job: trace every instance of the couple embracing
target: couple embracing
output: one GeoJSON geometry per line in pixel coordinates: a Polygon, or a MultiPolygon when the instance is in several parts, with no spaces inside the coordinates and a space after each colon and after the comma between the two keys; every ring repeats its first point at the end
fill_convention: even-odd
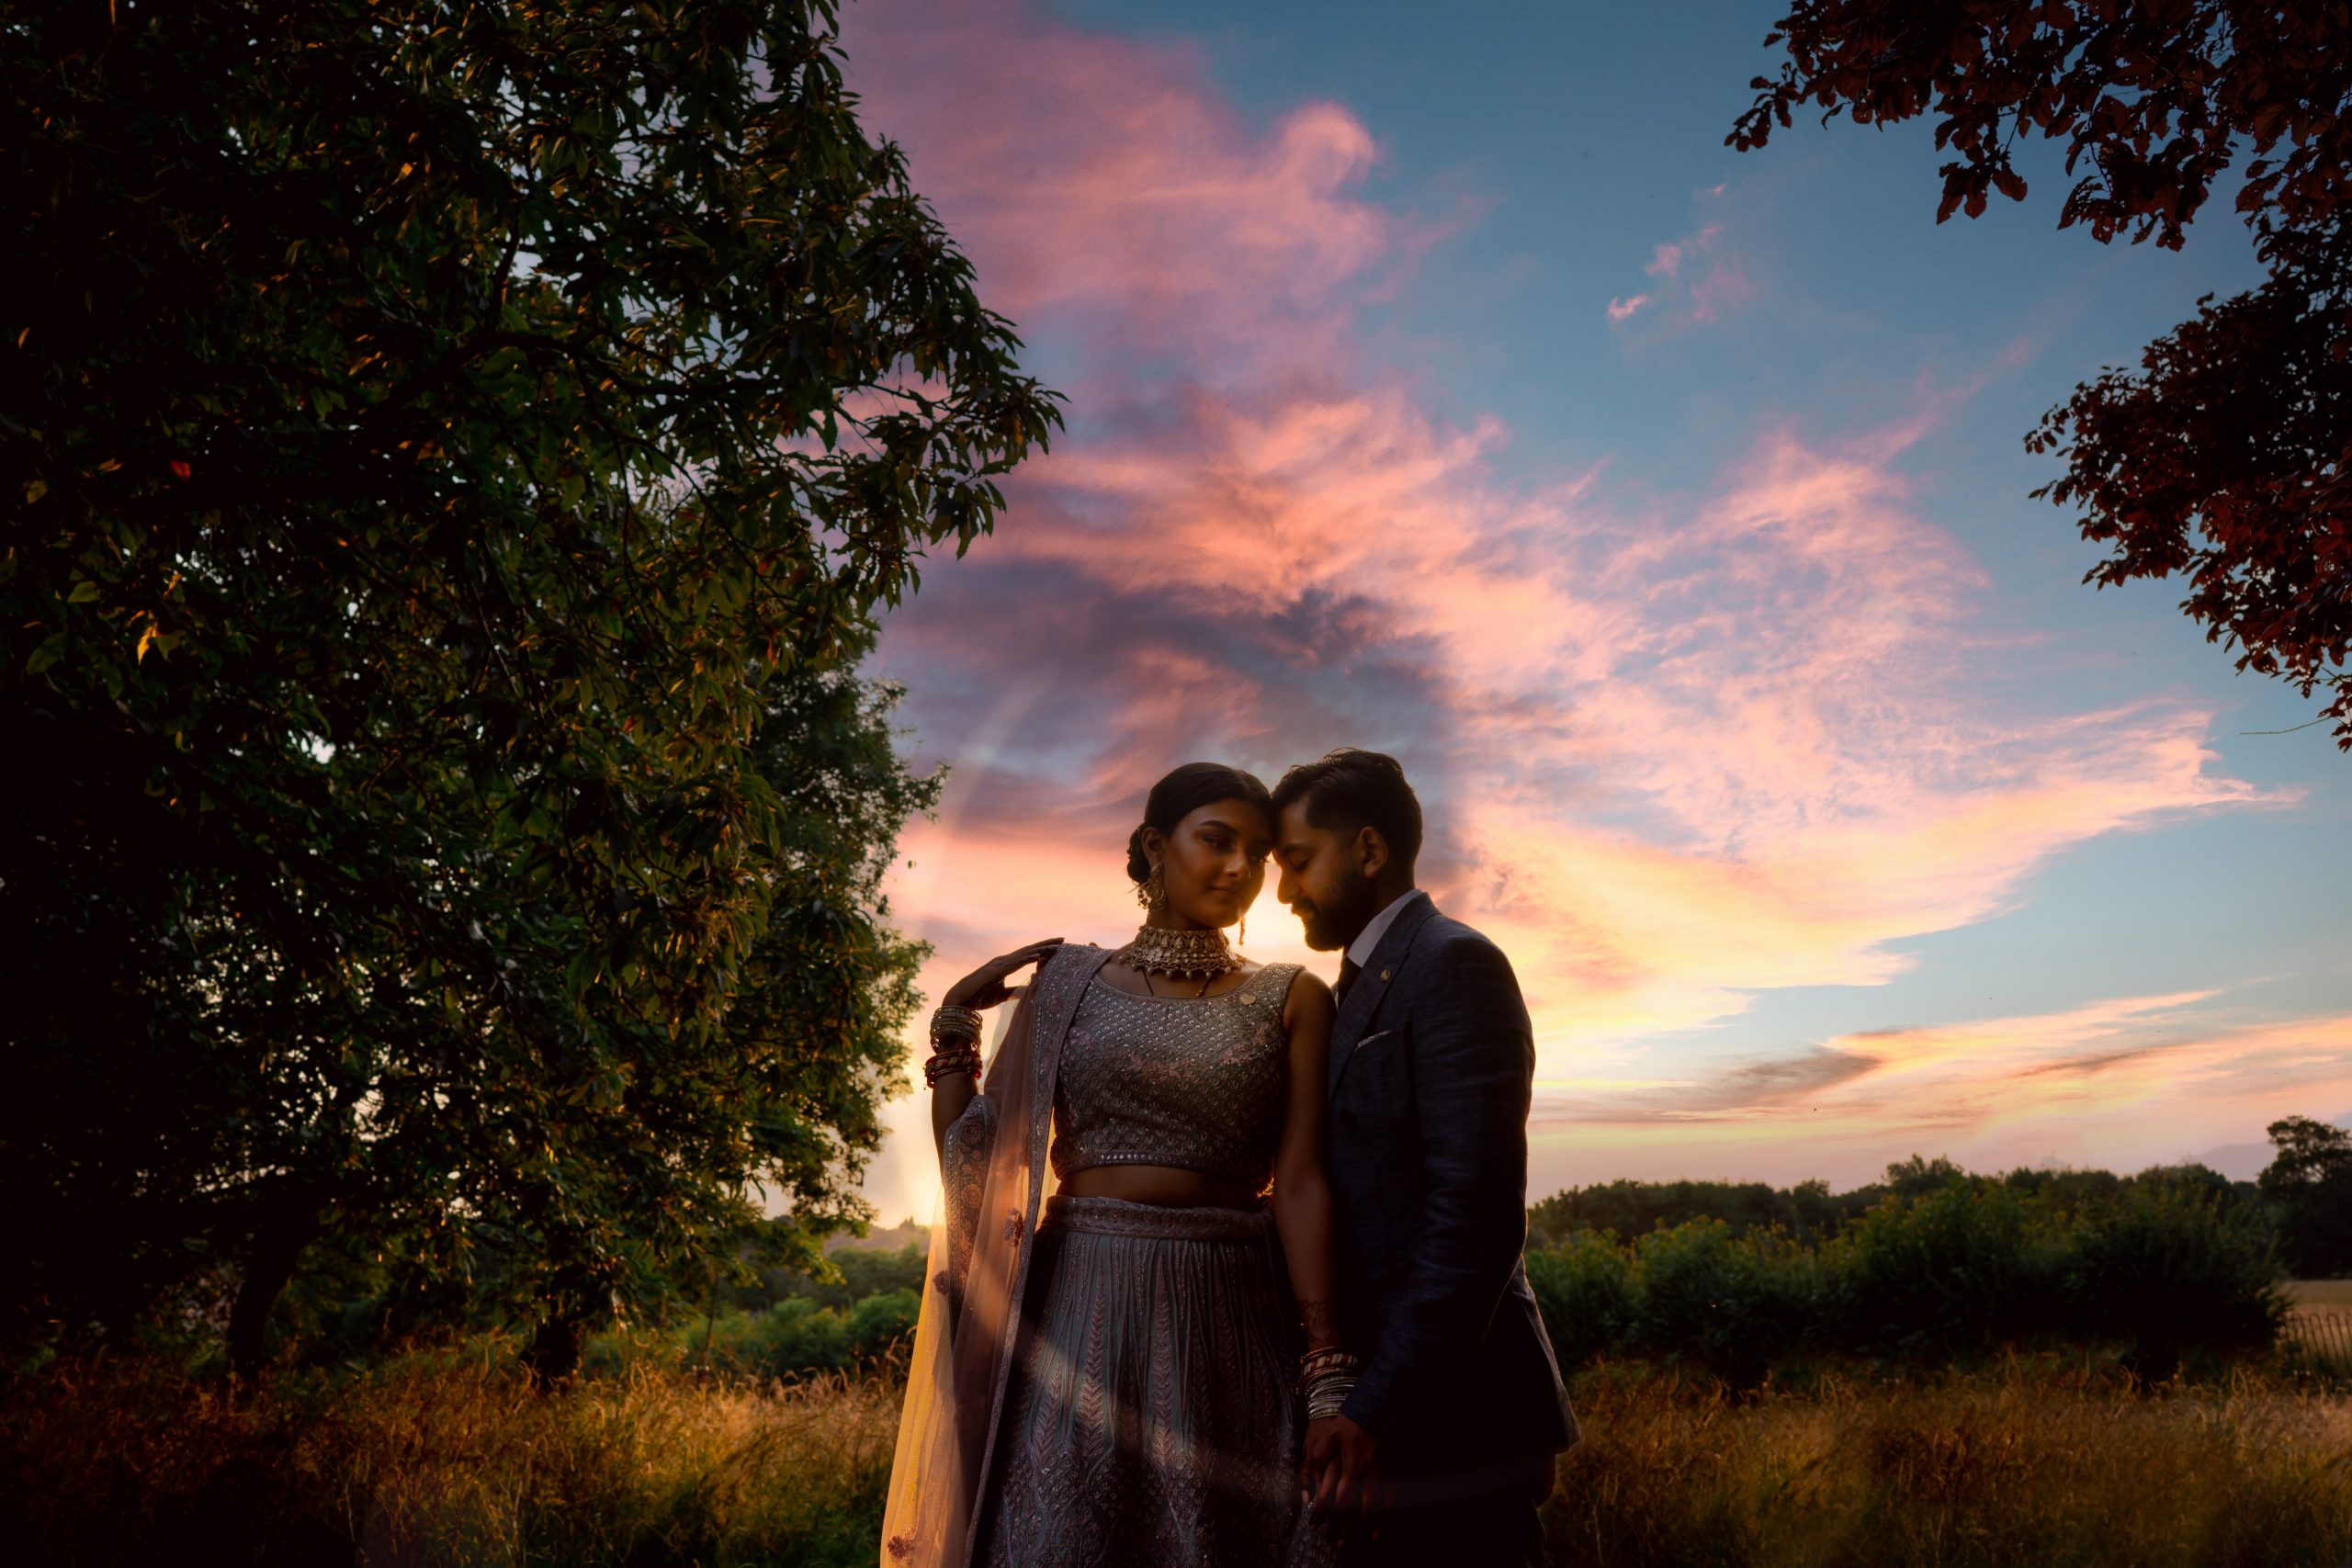
{"type": "Polygon", "coordinates": [[[1420,807],[1393,759],[1350,749],[1291,770],[1272,793],[1250,773],[1205,762],[1177,768],[1152,789],[1126,854],[1147,919],[1124,946],[1043,941],[990,961],[955,985],[933,1018],[927,1073],[944,1186],[884,1524],[883,1568],[1252,1568],[1406,1563],[1476,1568],[1543,1561],[1535,1508],[1577,1428],[1521,1262],[1532,1044],[1525,1006],[1504,954],[1414,886],[1420,807]],[[1345,953],[1334,987],[1294,965],[1249,963],[1225,939],[1261,888],[1269,858],[1311,948],[1345,953]],[[981,1012],[1014,1002],[983,1068],[981,1012]],[[1013,991],[1007,977],[1035,963],[1033,983],[1013,991]]]}

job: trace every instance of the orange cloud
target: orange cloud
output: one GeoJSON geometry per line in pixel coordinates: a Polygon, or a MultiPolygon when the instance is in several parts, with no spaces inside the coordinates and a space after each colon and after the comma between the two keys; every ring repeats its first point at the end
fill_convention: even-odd
{"type": "MultiPolygon", "coordinates": [[[[1354,312],[1417,257],[1431,229],[1361,198],[1376,143],[1343,107],[1310,103],[1263,130],[1245,123],[1182,51],[1086,33],[1005,0],[950,6],[877,0],[848,12],[846,45],[870,126],[905,141],[916,181],[976,261],[984,294],[1067,361],[1072,430],[1012,479],[1003,528],[963,562],[938,564],[885,631],[884,667],[910,683],[921,742],[956,767],[940,823],[910,835],[895,907],[941,950],[927,984],[1040,934],[1115,939],[1134,918],[1119,863],[1145,788],[1168,765],[1207,755],[1272,772],[1344,740],[1398,752],[1432,816],[1425,881],[1510,951],[1531,998],[1547,1082],[1605,1081],[1645,1043],[1729,1017],[1776,987],[1883,984],[1905,967],[1905,940],[1987,918],[2016,901],[2037,866],[2086,839],[2278,798],[2214,772],[2207,713],[2157,700],[2098,712],[2021,711],[1985,700],[1986,679],[2020,657],[1985,626],[1983,572],[1910,499],[1905,453],[1965,392],[1928,389],[1883,427],[1829,441],[1768,427],[1685,505],[1603,491],[1592,472],[1532,489],[1498,483],[1488,460],[1510,433],[1492,417],[1457,426],[1430,412],[1410,373],[1374,363],[1359,345],[1354,312]]],[[[1877,1043],[1836,1039],[1708,1088],[1715,1111],[1676,1119],[1688,1136],[1812,1137],[1774,1121],[1798,1089],[1851,1105],[1850,1135],[1906,1123],[1889,1093],[1911,1084],[1955,1104],[1939,1071],[1984,1084],[1985,1127],[2022,1096],[1932,1042],[1877,1043]]],[[[1654,254],[1649,268],[1692,321],[1736,303],[1746,281],[1713,224],[1654,254]]],[[[926,1208],[928,1137],[909,1136],[875,1188],[926,1208]]],[[[1587,1122],[1603,1155],[1642,1154],[1657,1116],[1587,1122]]],[[[1266,901],[1251,931],[1253,954],[1302,955],[1292,921],[1266,901]]],[[[1679,1083],[1651,1069],[1628,1106],[1668,1104],[1679,1083]]]]}
{"type": "Polygon", "coordinates": [[[1642,1166],[1664,1152],[1713,1148],[1753,1161],[1766,1144],[1785,1145],[1767,1165],[1856,1182],[1909,1151],[1945,1152],[1978,1169],[2042,1162],[2063,1149],[2066,1161],[2130,1170],[2190,1157],[2287,1114],[2324,1112],[2352,1103],[2352,1013],[2258,1021],[2214,1007],[2215,991],[2104,999],[2053,1013],[1849,1032],[1778,1057],[1720,1060],[1680,1078],[1594,1077],[1538,1084],[1538,1160],[1554,1186],[1642,1166]]]}

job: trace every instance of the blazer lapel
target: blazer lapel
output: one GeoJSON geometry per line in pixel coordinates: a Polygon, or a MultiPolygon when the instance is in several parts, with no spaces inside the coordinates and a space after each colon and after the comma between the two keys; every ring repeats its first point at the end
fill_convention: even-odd
{"type": "Polygon", "coordinates": [[[1418,890],[1407,896],[1408,903],[1390,924],[1347,994],[1334,1023],[1329,1050],[1327,1084],[1334,1090],[1366,1029],[1374,1017],[1381,999],[1420,926],[1437,911],[1428,893],[1418,890]]]}

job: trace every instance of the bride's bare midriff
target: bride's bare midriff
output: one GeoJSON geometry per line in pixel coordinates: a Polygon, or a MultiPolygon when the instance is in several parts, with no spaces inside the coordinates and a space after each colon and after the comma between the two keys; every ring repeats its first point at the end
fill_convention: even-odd
{"type": "Polygon", "coordinates": [[[1138,1202],[1182,1207],[1197,1206],[1254,1208],[1255,1197],[1236,1183],[1186,1168],[1144,1165],[1095,1166],[1073,1173],[1057,1190],[1066,1196],[1111,1198],[1138,1202]]]}

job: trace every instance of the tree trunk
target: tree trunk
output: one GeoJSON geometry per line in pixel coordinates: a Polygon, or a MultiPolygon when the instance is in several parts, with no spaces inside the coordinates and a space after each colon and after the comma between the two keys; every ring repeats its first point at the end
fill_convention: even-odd
{"type": "Polygon", "coordinates": [[[716,1270],[714,1266],[707,1271],[705,1304],[706,1317],[706,1327],[701,1348],[702,1371],[708,1371],[711,1348],[715,1332],[715,1300],[716,1270]]]}
{"type": "Polygon", "coordinates": [[[303,1251],[321,1231],[322,1208],[313,1198],[291,1195],[270,1207],[256,1228],[252,1253],[232,1308],[227,1331],[227,1349],[232,1373],[241,1378],[255,1375],[263,1364],[266,1332],[270,1314],[292,1278],[303,1251]]]}
{"type": "Polygon", "coordinates": [[[534,1385],[545,1393],[568,1386],[579,1369],[586,1334],[586,1320],[573,1312],[559,1307],[539,1322],[522,1361],[534,1385]]]}

